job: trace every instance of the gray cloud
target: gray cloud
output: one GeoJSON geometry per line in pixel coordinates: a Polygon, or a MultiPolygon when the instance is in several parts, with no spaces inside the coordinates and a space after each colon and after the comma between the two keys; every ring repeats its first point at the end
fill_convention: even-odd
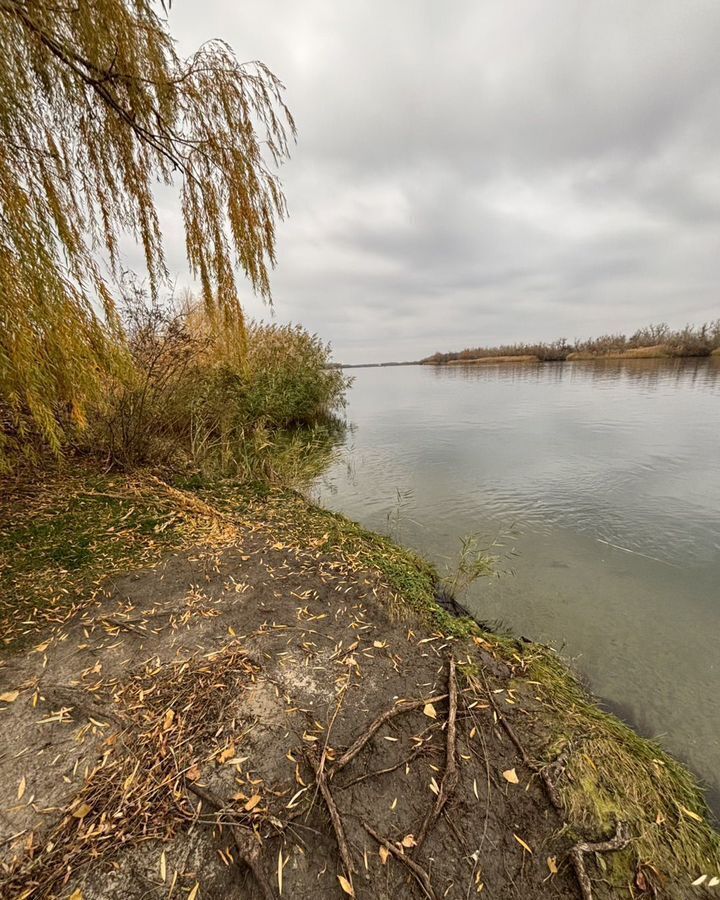
{"type": "MultiPolygon", "coordinates": [[[[339,0],[225,2],[178,0],[170,11],[170,26],[184,53],[213,36],[227,39],[241,59],[261,58],[288,84],[288,101],[299,123],[298,147],[282,173],[292,217],[280,229],[280,262],[273,281],[277,319],[301,321],[333,342],[336,357],[349,362],[410,358],[470,344],[581,336],[665,320],[677,325],[719,316],[720,252],[720,6],[713,0],[628,3],[623,0],[455,0],[442,4],[425,0],[350,3],[339,0]]],[[[187,278],[177,204],[164,191],[160,196],[170,264],[182,284],[187,278]]],[[[264,314],[256,298],[247,297],[250,311],[264,314]]]]}

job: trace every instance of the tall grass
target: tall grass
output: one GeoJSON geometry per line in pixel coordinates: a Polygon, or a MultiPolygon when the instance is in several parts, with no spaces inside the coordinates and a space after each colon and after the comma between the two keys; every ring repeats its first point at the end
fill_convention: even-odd
{"type": "Polygon", "coordinates": [[[123,300],[123,319],[131,363],[126,374],[109,384],[103,404],[94,410],[90,430],[83,436],[82,447],[104,454],[110,464],[123,467],[156,465],[250,478],[296,480],[302,471],[311,471],[317,460],[327,456],[338,428],[337,411],[342,406],[349,381],[339,369],[329,367],[330,349],[320,338],[299,326],[252,323],[245,327],[211,315],[189,295],[179,301],[153,302],[139,286],[130,284],[123,300]]]}
{"type": "Polygon", "coordinates": [[[541,361],[565,361],[572,353],[579,353],[600,356],[645,348],[661,348],[657,352],[671,357],[708,356],[720,347],[720,318],[711,322],[697,326],[687,325],[683,329],[673,330],[666,324],[649,325],[638,330],[629,336],[622,334],[608,334],[595,338],[582,340],[578,339],[570,342],[563,338],[549,343],[524,343],[486,347],[467,348],[461,351],[443,353],[439,352],[422,360],[422,362],[439,364],[455,361],[467,361],[499,356],[535,356],[541,361]]]}

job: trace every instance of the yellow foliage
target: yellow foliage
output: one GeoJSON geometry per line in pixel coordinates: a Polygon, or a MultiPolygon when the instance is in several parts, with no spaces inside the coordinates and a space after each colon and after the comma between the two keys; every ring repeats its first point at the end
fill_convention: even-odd
{"type": "Polygon", "coordinates": [[[67,423],[82,424],[87,401],[98,396],[105,375],[125,358],[112,292],[99,259],[102,252],[112,274],[117,275],[119,235],[130,231],[142,245],[153,294],[167,273],[152,186],[156,180],[179,186],[189,265],[200,283],[205,305],[229,321],[242,319],[235,277],[236,263],[262,297],[269,298],[268,268],[275,260],[275,220],[285,214],[285,200],[272,167],[286,158],[295,125],[282,100],[282,84],[262,63],[240,64],[225,42],[206,43],[187,60],[179,58],[159,7],[150,0],[84,0],[71,4],[2,0],[0,7],[0,271],[0,458],[4,433],[22,443],[31,427],[58,451],[67,423]]]}

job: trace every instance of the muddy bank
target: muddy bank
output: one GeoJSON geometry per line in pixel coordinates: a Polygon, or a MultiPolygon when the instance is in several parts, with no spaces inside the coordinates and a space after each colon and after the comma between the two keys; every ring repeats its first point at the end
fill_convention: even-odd
{"type": "Polygon", "coordinates": [[[193,897],[523,897],[704,896],[705,888],[690,883],[703,875],[707,886],[720,866],[717,839],[705,821],[703,801],[683,768],[595,707],[550,650],[486,632],[436,604],[437,578],[431,567],[408,552],[292,495],[248,496],[229,483],[189,491],[151,480],[105,479],[73,493],[66,477],[56,483],[24,485],[6,514],[0,544],[0,587],[10,588],[23,615],[4,622],[7,646],[0,675],[0,721],[2,897],[193,897]],[[91,553],[69,560],[81,527],[95,534],[91,553]],[[36,583],[53,597],[32,599],[32,559],[41,561],[36,583]],[[110,578],[95,575],[95,556],[113,568],[110,578]],[[41,496],[40,515],[29,527],[27,513],[41,496]],[[61,507],[65,529],[50,528],[61,507]]]}

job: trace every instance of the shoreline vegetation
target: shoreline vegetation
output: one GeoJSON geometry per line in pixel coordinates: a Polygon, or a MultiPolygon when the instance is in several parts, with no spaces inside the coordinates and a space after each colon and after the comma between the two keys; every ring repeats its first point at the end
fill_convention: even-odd
{"type": "MultiPolygon", "coordinates": [[[[0,270],[0,828],[0,896],[14,900],[146,900],[150,897],[326,900],[490,896],[529,900],[712,896],[720,882],[720,843],[701,790],[688,769],[599,707],[550,648],[485,629],[444,596],[432,565],[388,540],[311,504],[287,486],[310,482],[331,459],[349,379],[330,363],[329,346],[303,327],[246,322],[238,288],[240,272],[260,298],[271,301],[269,272],[276,260],[276,225],[287,209],[276,167],[286,160],[297,132],[279,80],[262,62],[240,63],[226,41],[208,41],[186,59],[179,56],[162,10],[147,0],[102,0],[94,5],[4,4],[2,16],[0,202],[4,228],[0,270]],[[159,299],[171,277],[153,187],[158,180],[179,190],[187,259],[201,296],[159,299]],[[147,289],[123,274],[120,249],[127,233],[142,245],[147,289]]],[[[676,332],[658,325],[626,339],[468,350],[423,360],[435,364],[503,356],[548,359],[662,347],[671,355],[709,355],[720,347],[720,323],[676,332]]]]}
{"type": "Polygon", "coordinates": [[[439,352],[421,360],[419,364],[434,365],[499,363],[527,363],[571,361],[601,361],[605,360],[707,357],[720,357],[720,319],[698,326],[689,325],[680,330],[673,330],[667,324],[651,325],[640,329],[629,336],[622,334],[608,334],[597,338],[570,342],[563,338],[549,343],[507,345],[496,347],[476,347],[454,352],[439,352]]]}
{"type": "Polygon", "coordinates": [[[687,768],[599,707],[562,660],[548,647],[492,631],[467,615],[431,564],[389,540],[312,504],[289,485],[308,485],[329,462],[343,428],[336,417],[351,381],[329,363],[329,347],[301,327],[224,323],[189,296],[161,304],[132,283],[121,306],[124,359],[81,427],[59,418],[63,442],[53,455],[40,430],[20,429],[6,414],[0,484],[0,752],[1,761],[0,894],[24,900],[139,900],[152,890],[193,900],[224,896],[275,898],[465,897],[483,892],[526,900],[712,896],[720,880],[720,842],[700,787],[687,768]]]}
{"type": "Polygon", "coordinates": [[[17,469],[3,480],[0,504],[0,627],[4,649],[0,680],[3,826],[1,887],[7,897],[136,897],[155,881],[162,892],[174,884],[180,896],[296,897],[389,897],[388,878],[408,897],[461,897],[484,890],[503,896],[588,898],[704,896],[720,873],[720,845],[700,789],[685,767],[599,707],[552,649],[491,631],[444,602],[436,569],[412,552],[308,501],[295,491],[223,478],[175,477],[145,469],[109,473],[88,460],[66,460],[54,467],[17,469]]]}

